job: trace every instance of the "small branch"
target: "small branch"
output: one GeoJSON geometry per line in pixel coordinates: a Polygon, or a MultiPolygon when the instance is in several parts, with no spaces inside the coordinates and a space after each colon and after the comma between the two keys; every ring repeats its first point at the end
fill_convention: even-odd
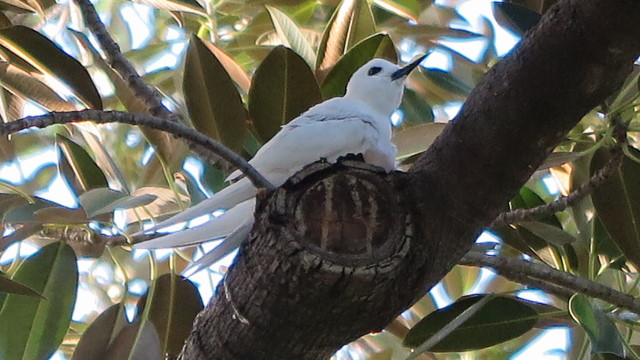
{"type": "Polygon", "coordinates": [[[274,186],[243,158],[222,144],[180,123],[144,114],[138,114],[116,111],[82,110],[83,111],[59,112],[54,112],[44,115],[27,117],[10,122],[0,124],[0,135],[12,134],[30,127],[44,128],[56,124],[64,124],[85,121],[93,121],[99,123],[111,123],[116,122],[147,127],[166,132],[200,146],[211,154],[220,157],[239,169],[242,173],[246,175],[257,188],[263,188],[270,191],[275,190],[274,186]]]}
{"type": "Polygon", "coordinates": [[[523,284],[531,284],[547,291],[547,285],[551,285],[550,291],[556,291],[559,287],[584,294],[607,302],[616,306],[626,308],[640,315],[640,300],[632,296],[596,282],[555,269],[547,265],[526,261],[520,259],[495,256],[488,256],[475,252],[469,252],[460,260],[459,264],[463,265],[492,268],[500,275],[523,284]]]}
{"type": "Polygon", "coordinates": [[[566,196],[563,196],[547,204],[527,209],[518,209],[511,211],[502,213],[490,224],[490,228],[495,228],[523,221],[528,221],[547,216],[566,209],[574,205],[593,192],[595,188],[607,181],[615,172],[621,164],[623,157],[622,147],[626,142],[626,126],[616,121],[614,132],[614,136],[617,141],[615,145],[611,150],[612,155],[608,162],[600,169],[593,174],[587,182],[583,184],[566,196]]]}
{"type": "Polygon", "coordinates": [[[175,117],[161,102],[158,93],[144,82],[131,63],[124,57],[118,44],[114,41],[101,21],[94,7],[89,0],[76,0],[85,20],[86,25],[95,36],[105,53],[110,64],[128,84],[136,96],[146,104],[149,110],[150,114],[163,118],[171,119],[175,117]]]}

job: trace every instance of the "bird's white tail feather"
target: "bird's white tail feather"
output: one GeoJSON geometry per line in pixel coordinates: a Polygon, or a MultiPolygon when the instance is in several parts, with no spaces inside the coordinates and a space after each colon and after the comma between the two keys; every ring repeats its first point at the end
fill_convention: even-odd
{"type": "Polygon", "coordinates": [[[171,226],[181,222],[187,221],[202,215],[209,214],[218,209],[229,209],[240,203],[245,201],[255,196],[257,190],[247,178],[243,178],[237,182],[217,192],[211,197],[184,211],[179,213],[172,217],[157,224],[153,227],[144,231],[145,233],[151,231],[161,228],[171,226]]]}
{"type": "Polygon", "coordinates": [[[239,204],[229,210],[219,217],[211,220],[197,227],[187,229],[161,237],[133,245],[138,249],[150,249],[175,247],[195,245],[202,242],[227,236],[246,223],[253,224],[253,214],[255,206],[255,199],[250,199],[239,204]]]}
{"type": "Polygon", "coordinates": [[[248,237],[253,225],[253,217],[249,220],[242,224],[220,244],[210,252],[208,253],[185,269],[184,274],[188,276],[208,267],[222,258],[241,245],[244,240],[248,237]]]}

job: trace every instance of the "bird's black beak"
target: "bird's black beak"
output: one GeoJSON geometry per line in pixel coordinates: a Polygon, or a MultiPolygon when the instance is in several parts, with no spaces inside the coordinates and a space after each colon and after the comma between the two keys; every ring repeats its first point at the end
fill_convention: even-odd
{"type": "Polygon", "coordinates": [[[424,54],[414,61],[402,68],[392,73],[391,78],[394,81],[407,76],[411,71],[415,68],[426,58],[428,54],[424,54]]]}

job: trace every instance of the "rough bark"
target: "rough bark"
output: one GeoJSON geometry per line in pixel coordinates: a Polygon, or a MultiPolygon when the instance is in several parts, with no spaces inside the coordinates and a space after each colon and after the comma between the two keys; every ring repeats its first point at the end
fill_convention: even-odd
{"type": "Polygon", "coordinates": [[[256,213],[257,221],[249,242],[243,245],[236,261],[211,303],[198,317],[183,351],[182,359],[326,359],[342,345],[372,331],[380,330],[442,278],[471,246],[476,236],[498,213],[569,130],[590,110],[622,84],[640,50],[640,3],[636,0],[564,0],[553,7],[510,55],[493,67],[469,97],[462,110],[409,173],[379,174],[348,162],[334,166],[317,165],[284,186],[273,194],[264,194],[256,213]]]}

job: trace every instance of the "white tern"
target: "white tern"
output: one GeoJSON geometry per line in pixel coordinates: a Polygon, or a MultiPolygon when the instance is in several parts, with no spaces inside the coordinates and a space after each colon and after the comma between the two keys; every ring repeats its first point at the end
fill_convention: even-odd
{"type": "MultiPolygon", "coordinates": [[[[323,158],[330,162],[335,162],[337,158],[349,154],[361,154],[367,163],[378,166],[390,172],[396,169],[396,147],[391,141],[392,133],[390,115],[399,107],[403,94],[405,77],[427,56],[424,55],[403,68],[383,59],[372,59],[354,73],[350,79],[344,96],[329,99],[314,106],[287,124],[255,154],[249,163],[276,187],[281,185],[290,177],[307,165],[323,158]]],[[[196,205],[154,226],[152,230],[176,224],[221,209],[229,209],[222,215],[199,226],[136,244],[135,248],[144,249],[189,246],[218,238],[226,237],[224,242],[193,264],[190,269],[207,267],[240,245],[250,232],[254,221],[255,197],[257,190],[246,177],[242,178],[240,171],[235,171],[226,180],[240,179],[196,205]]]]}

